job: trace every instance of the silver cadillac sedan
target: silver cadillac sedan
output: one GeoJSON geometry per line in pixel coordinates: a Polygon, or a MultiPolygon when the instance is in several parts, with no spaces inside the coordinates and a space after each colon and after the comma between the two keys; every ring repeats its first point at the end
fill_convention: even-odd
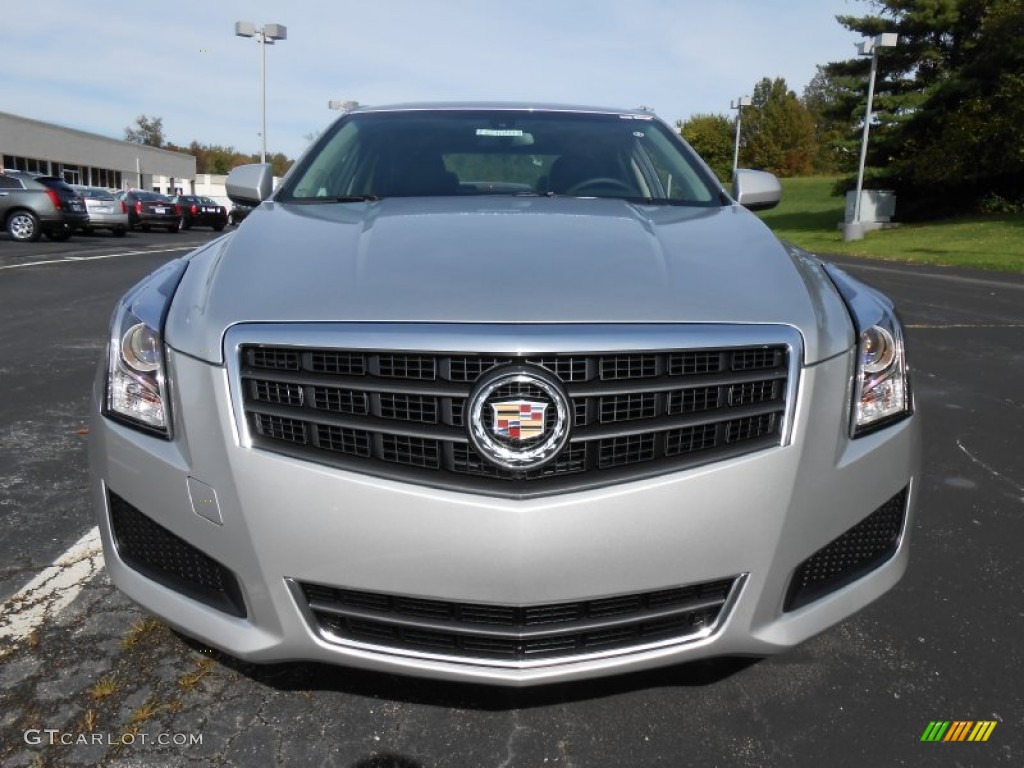
{"type": "Polygon", "coordinates": [[[774,176],[740,170],[729,193],[674,131],[648,111],[512,104],[421,104],[355,109],[331,125],[274,191],[268,165],[238,167],[227,180],[232,200],[256,207],[245,226],[159,269],[124,296],[113,315],[107,352],[97,377],[91,442],[92,490],[111,580],[129,597],[185,634],[247,661],[312,660],[443,679],[520,686],[623,673],[720,655],[768,655],[785,651],[851,615],[893,587],[905,571],[918,486],[919,435],[901,326],[890,301],[871,288],[776,238],[749,210],[773,206],[781,196],[774,176]]]}

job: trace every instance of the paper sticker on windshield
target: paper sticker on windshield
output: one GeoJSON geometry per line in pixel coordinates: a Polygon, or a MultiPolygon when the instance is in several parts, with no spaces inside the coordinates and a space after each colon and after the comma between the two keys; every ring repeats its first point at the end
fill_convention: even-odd
{"type": "Polygon", "coordinates": [[[523,130],[519,129],[491,129],[479,128],[475,131],[477,136],[487,136],[504,137],[523,136],[524,134],[523,130]]]}

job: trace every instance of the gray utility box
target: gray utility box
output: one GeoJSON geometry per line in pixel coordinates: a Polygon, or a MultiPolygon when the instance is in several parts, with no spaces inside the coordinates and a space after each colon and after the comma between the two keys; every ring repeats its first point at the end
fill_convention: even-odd
{"type": "MultiPolygon", "coordinates": [[[[861,190],[861,210],[860,221],[865,223],[874,222],[889,223],[895,213],[896,196],[892,190],[861,190]]],[[[854,222],[856,191],[848,191],[846,195],[845,222],[850,223],[854,222]]]]}

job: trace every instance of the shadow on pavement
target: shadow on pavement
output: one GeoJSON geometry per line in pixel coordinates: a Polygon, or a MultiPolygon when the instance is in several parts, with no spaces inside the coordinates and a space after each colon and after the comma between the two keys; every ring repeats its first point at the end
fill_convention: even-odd
{"type": "MultiPolygon", "coordinates": [[[[266,665],[251,664],[217,652],[215,656],[219,663],[259,684],[283,691],[336,691],[353,695],[419,704],[491,711],[500,711],[549,706],[554,704],[602,698],[646,689],[662,687],[698,688],[716,684],[745,670],[758,662],[760,658],[726,657],[697,661],[653,670],[623,674],[592,680],[548,684],[527,688],[513,688],[476,684],[450,682],[388,674],[326,664],[294,662],[266,665]]],[[[185,644],[209,657],[206,647],[176,632],[185,644]]],[[[406,768],[403,764],[397,763],[394,768],[406,768]]]]}

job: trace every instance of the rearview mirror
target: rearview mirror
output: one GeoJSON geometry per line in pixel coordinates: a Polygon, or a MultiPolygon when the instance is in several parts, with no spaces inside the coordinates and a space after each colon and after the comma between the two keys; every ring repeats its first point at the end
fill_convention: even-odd
{"type": "Polygon", "coordinates": [[[273,190],[273,176],[272,167],[269,163],[241,165],[231,170],[225,182],[227,195],[232,202],[255,207],[270,196],[273,190]]]}
{"type": "Polygon", "coordinates": [[[734,175],[732,196],[741,205],[752,211],[765,210],[775,207],[781,201],[782,195],[781,184],[774,175],[766,172],[746,169],[738,169],[734,175]]]}

